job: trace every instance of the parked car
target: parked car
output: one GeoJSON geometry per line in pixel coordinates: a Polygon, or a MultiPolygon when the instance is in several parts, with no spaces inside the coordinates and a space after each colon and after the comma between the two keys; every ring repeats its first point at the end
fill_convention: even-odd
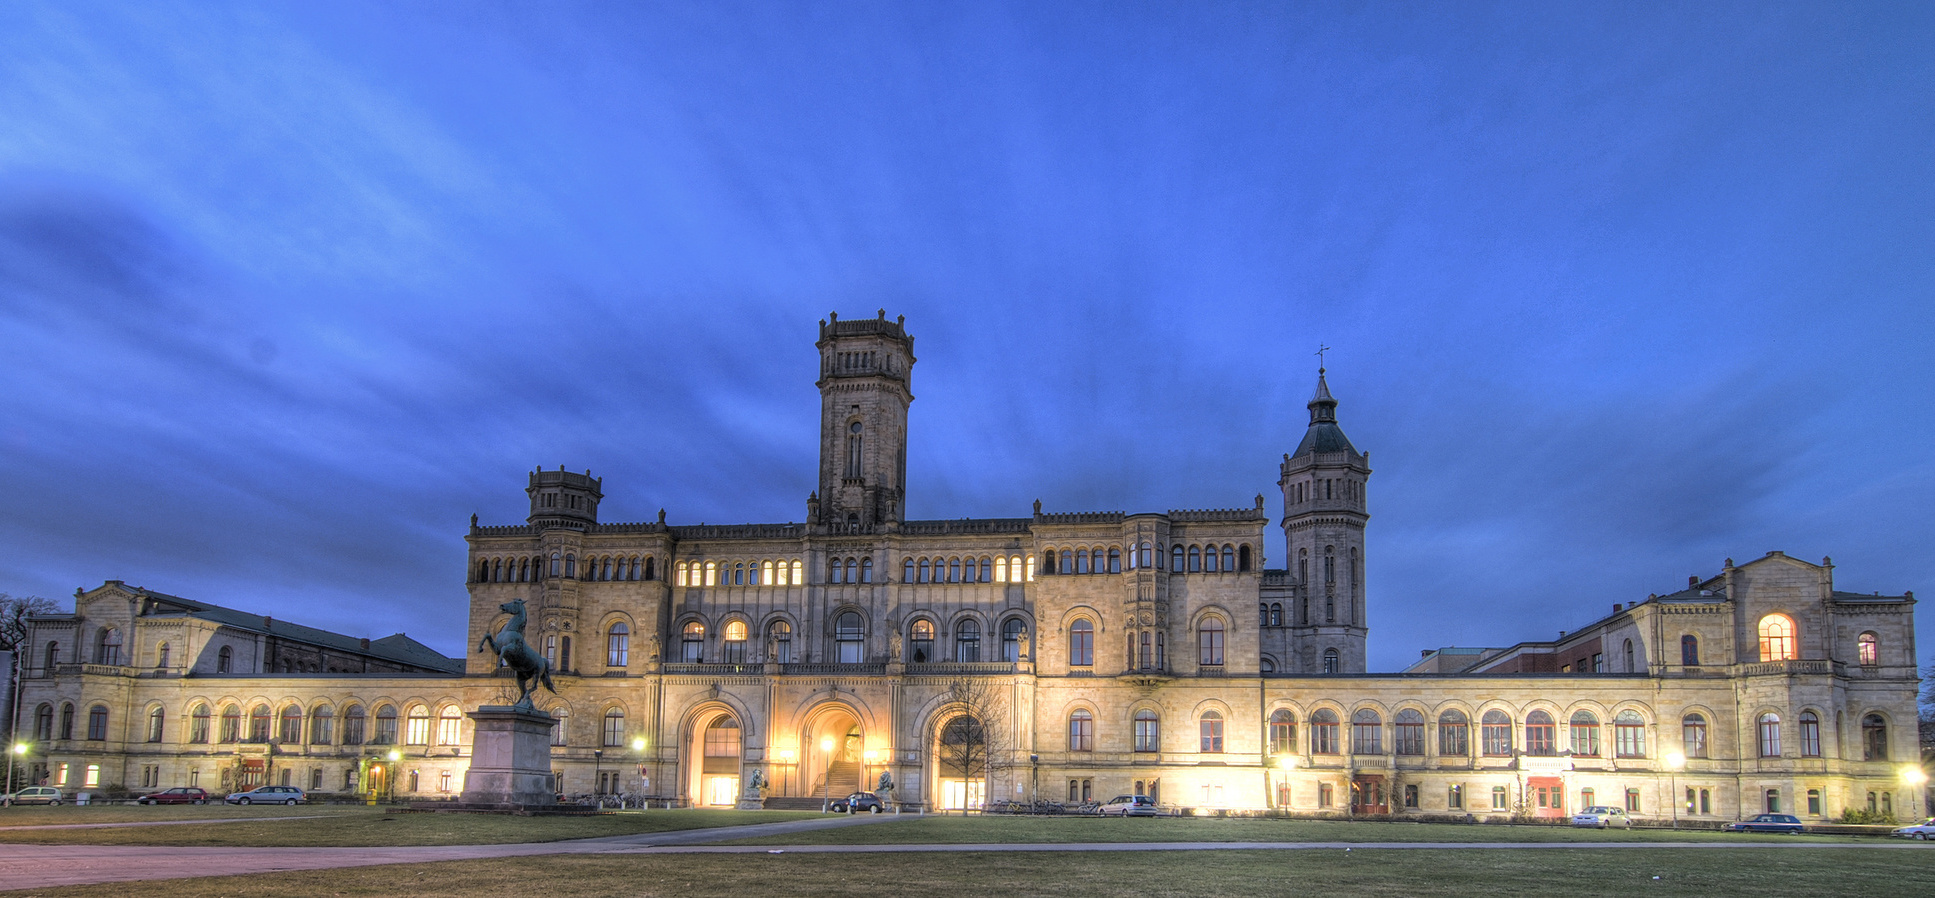
{"type": "Polygon", "coordinates": [[[251,790],[227,795],[225,801],[230,804],[248,805],[254,803],[275,803],[294,805],[307,799],[305,793],[299,788],[291,786],[262,786],[251,790]]]}
{"type": "Polygon", "coordinates": [[[1804,824],[1794,815],[1769,813],[1759,815],[1746,821],[1727,824],[1722,830],[1729,832],[1764,832],[1800,834],[1805,830],[1804,824]]]}
{"type": "Polygon", "coordinates": [[[6,796],[0,803],[9,806],[17,804],[35,804],[58,805],[62,804],[65,797],[57,788],[46,786],[26,787],[17,792],[6,796]]]}
{"type": "Polygon", "coordinates": [[[1105,816],[1156,816],[1158,812],[1154,800],[1147,795],[1121,795],[1099,806],[1099,813],[1105,816]]]}
{"type": "Polygon", "coordinates": [[[884,803],[876,793],[864,792],[854,792],[843,798],[833,800],[828,807],[831,811],[839,813],[857,813],[861,812],[880,813],[885,809],[884,803]]]}
{"type": "Polygon", "coordinates": [[[170,804],[205,804],[209,794],[203,789],[196,787],[177,787],[142,795],[137,798],[137,803],[145,805],[170,804]]]}
{"type": "Polygon", "coordinates": [[[1610,828],[1630,829],[1632,820],[1624,808],[1610,806],[1590,806],[1571,817],[1572,826],[1603,829],[1610,828]]]}
{"type": "Polygon", "coordinates": [[[1891,835],[1926,841],[1935,835],[1935,817],[1931,817],[1919,823],[1898,828],[1891,831],[1891,835]]]}

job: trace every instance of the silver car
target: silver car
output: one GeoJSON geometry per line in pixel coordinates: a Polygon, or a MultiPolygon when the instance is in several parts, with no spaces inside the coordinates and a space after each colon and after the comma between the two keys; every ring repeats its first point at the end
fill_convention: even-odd
{"type": "Polygon", "coordinates": [[[1898,828],[1891,831],[1891,835],[1926,841],[1935,836],[1935,816],[1914,824],[1898,828]]]}
{"type": "Polygon", "coordinates": [[[17,804],[35,804],[58,805],[63,803],[64,795],[58,788],[46,786],[26,787],[13,794],[4,796],[4,805],[11,806],[17,804]]]}
{"type": "Polygon", "coordinates": [[[305,793],[299,788],[291,786],[262,786],[248,791],[230,794],[223,800],[230,804],[247,805],[255,803],[265,803],[295,805],[307,799],[305,793]]]}
{"type": "Polygon", "coordinates": [[[1147,795],[1121,795],[1100,806],[1099,813],[1105,816],[1156,816],[1158,812],[1155,802],[1147,795]]]}
{"type": "Polygon", "coordinates": [[[1572,826],[1604,829],[1609,828],[1630,829],[1631,819],[1623,808],[1607,806],[1591,806],[1574,815],[1571,819],[1572,826]]]}

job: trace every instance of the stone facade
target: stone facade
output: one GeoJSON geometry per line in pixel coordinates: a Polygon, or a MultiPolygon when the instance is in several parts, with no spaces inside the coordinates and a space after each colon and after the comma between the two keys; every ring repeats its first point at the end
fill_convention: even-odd
{"type": "MultiPolygon", "coordinates": [[[[821,472],[801,522],[723,526],[599,522],[602,480],[566,470],[531,472],[526,523],[470,526],[468,646],[502,623],[504,602],[527,602],[530,642],[553,662],[559,693],[539,699],[560,720],[551,753],[562,793],[626,792],[715,807],[825,797],[892,779],[895,800],[928,808],[999,799],[1077,799],[1152,792],[1163,806],[1331,814],[1563,815],[1587,804],[1627,804],[1644,817],[1719,821],[1776,807],[1817,819],[1872,805],[1906,818],[1922,812],[1921,796],[1900,777],[1916,756],[1913,597],[1837,592],[1832,569],[1774,553],[1632,605],[1551,643],[1429,651],[1406,672],[1365,671],[1369,457],[1345,438],[1321,370],[1305,438],[1280,466],[1282,566],[1269,568],[1266,506],[1155,512],[1034,512],[1009,519],[904,520],[913,337],[882,315],[820,324],[821,472]]],[[[432,797],[461,791],[471,738],[464,711],[512,697],[493,657],[349,651],[361,644],[240,614],[172,615],[154,594],[112,582],[77,597],[76,614],[37,619],[32,639],[99,651],[104,629],[137,634],[116,662],[28,664],[22,702],[37,775],[130,784],[224,786],[286,777],[297,785],[432,797]],[[229,665],[218,671],[208,652],[229,646],[229,665]],[[179,654],[151,663],[164,637],[179,654]]]]}

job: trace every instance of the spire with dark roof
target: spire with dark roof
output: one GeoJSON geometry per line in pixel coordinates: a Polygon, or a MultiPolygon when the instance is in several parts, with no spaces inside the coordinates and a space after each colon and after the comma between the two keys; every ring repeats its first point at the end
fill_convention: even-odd
{"type": "Polygon", "coordinates": [[[1325,377],[1325,369],[1320,367],[1318,381],[1315,393],[1307,405],[1310,413],[1309,429],[1293,455],[1299,456],[1312,452],[1328,453],[1333,452],[1348,452],[1354,455],[1359,454],[1337,424],[1335,412],[1337,403],[1328,389],[1325,377]]]}

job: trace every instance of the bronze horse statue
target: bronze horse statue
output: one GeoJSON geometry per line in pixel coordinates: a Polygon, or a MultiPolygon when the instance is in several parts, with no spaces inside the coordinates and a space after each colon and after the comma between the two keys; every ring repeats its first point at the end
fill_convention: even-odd
{"type": "Polygon", "coordinates": [[[500,610],[513,615],[496,634],[486,633],[479,642],[479,651],[487,647],[496,653],[502,665],[511,669],[515,676],[519,691],[519,698],[513,706],[534,710],[532,695],[539,683],[554,694],[558,693],[550,678],[550,664],[542,655],[532,649],[525,638],[526,612],[524,601],[520,599],[500,605],[500,610]]]}

